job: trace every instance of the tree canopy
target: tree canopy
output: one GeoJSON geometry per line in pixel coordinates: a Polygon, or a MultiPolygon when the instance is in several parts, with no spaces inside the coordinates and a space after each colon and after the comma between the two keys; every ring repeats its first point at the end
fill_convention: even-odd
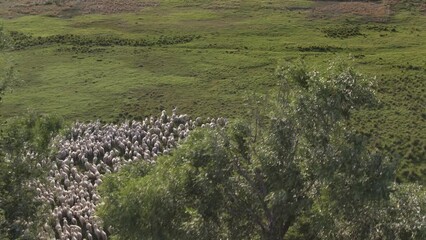
{"type": "Polygon", "coordinates": [[[35,239],[36,237],[39,225],[42,221],[39,222],[43,214],[43,203],[37,200],[37,193],[33,184],[36,180],[43,181],[43,175],[45,173],[39,164],[42,159],[47,157],[51,154],[49,144],[53,136],[57,134],[62,125],[62,119],[51,116],[42,116],[38,114],[32,113],[25,116],[9,119],[8,122],[0,127],[0,239],[35,239]]]}
{"type": "Polygon", "coordinates": [[[103,202],[98,213],[113,235],[120,239],[287,239],[294,238],[349,239],[422,239],[426,233],[424,189],[413,185],[394,185],[396,163],[368,146],[367,138],[349,129],[346,124],[354,110],[362,107],[373,106],[376,102],[371,81],[347,66],[341,64],[331,65],[325,72],[310,71],[302,64],[278,68],[279,88],[274,98],[261,97],[252,101],[252,120],[242,120],[231,122],[223,129],[203,129],[192,133],[188,140],[170,155],[159,158],[155,164],[141,162],[118,173],[107,176],[101,186],[103,202]]]}

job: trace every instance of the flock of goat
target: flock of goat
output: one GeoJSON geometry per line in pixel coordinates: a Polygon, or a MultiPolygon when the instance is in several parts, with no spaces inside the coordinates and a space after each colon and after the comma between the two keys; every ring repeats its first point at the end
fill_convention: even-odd
{"type": "Polygon", "coordinates": [[[45,225],[39,235],[40,239],[53,238],[53,234],[56,239],[71,239],[75,240],[88,239],[107,240],[109,233],[108,229],[102,228],[95,216],[95,208],[100,201],[100,197],[97,192],[97,188],[102,182],[102,175],[118,171],[122,166],[138,160],[155,161],[156,157],[162,154],[167,154],[172,148],[176,147],[178,141],[187,137],[190,131],[197,127],[208,127],[225,126],[226,120],[222,118],[214,119],[208,119],[204,122],[199,118],[192,120],[186,115],[177,115],[175,109],[169,117],[164,110],[159,118],[147,118],[141,122],[126,122],[119,125],[111,124],[102,125],[99,121],[86,124],[76,123],[71,129],[70,135],[56,141],[59,147],[57,157],[53,160],[48,160],[44,162],[50,170],[47,183],[40,183],[37,188],[39,199],[50,204],[51,208],[51,217],[45,225]]]}

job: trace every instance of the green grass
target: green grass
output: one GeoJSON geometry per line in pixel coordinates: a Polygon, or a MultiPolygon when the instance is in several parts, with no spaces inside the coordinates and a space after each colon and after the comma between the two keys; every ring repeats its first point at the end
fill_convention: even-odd
{"type": "Polygon", "coordinates": [[[174,106],[178,106],[180,112],[196,116],[224,116],[230,118],[243,116],[246,112],[245,98],[256,92],[269,93],[277,83],[273,72],[280,63],[300,58],[319,70],[330,61],[339,57],[352,62],[359,71],[370,76],[377,76],[379,96],[382,102],[381,108],[370,111],[357,112],[352,125],[373,137],[373,144],[401,157],[401,176],[407,179],[425,181],[426,119],[426,57],[426,16],[405,9],[393,16],[388,23],[368,22],[360,18],[314,19],[309,16],[309,11],[296,7],[308,7],[312,5],[312,1],[162,1],[159,7],[147,8],[138,13],[107,15],[87,15],[64,19],[44,16],[30,16],[1,20],[5,29],[43,37],[54,35],[72,34],[90,37],[106,35],[129,39],[156,39],[162,36],[197,35],[201,37],[188,43],[163,46],[138,47],[122,46],[93,46],[80,50],[70,45],[43,45],[6,53],[0,61],[0,67],[15,64],[16,77],[24,81],[6,94],[0,109],[1,120],[20,114],[28,109],[46,113],[56,113],[71,121],[78,119],[85,121],[99,119],[106,121],[115,121],[126,118],[141,118],[146,115],[157,114],[163,109],[170,110],[174,106]],[[359,25],[360,35],[337,38],[327,37],[323,30],[352,28],[359,25]]]}

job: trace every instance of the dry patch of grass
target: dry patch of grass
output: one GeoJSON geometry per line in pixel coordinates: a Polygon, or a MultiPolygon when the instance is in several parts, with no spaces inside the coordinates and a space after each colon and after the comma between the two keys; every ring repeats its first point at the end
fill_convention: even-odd
{"type": "Polygon", "coordinates": [[[97,13],[98,14],[107,14],[125,12],[135,12],[147,7],[157,6],[159,2],[153,1],[125,0],[88,0],[84,1],[74,0],[36,0],[32,1],[24,0],[17,0],[13,1],[0,1],[0,15],[3,17],[15,17],[25,15],[46,15],[62,17],[71,17],[76,15],[97,13]]]}
{"type": "Polygon", "coordinates": [[[338,17],[346,15],[358,16],[369,19],[375,21],[383,21],[387,20],[391,13],[390,5],[385,2],[379,3],[356,1],[351,2],[331,1],[319,1],[313,9],[312,8],[311,16],[315,18],[327,18],[338,17]]]}

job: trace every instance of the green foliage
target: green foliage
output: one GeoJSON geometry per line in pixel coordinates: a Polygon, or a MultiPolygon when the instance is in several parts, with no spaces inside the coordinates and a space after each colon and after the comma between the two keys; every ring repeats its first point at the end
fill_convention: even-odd
{"type": "Polygon", "coordinates": [[[335,52],[343,50],[343,48],[330,46],[325,46],[311,45],[313,46],[303,47],[298,47],[298,50],[302,52],[335,52]]]}
{"type": "Polygon", "coordinates": [[[363,35],[360,30],[360,27],[357,25],[341,25],[343,26],[333,27],[323,28],[322,31],[327,37],[332,38],[338,38],[343,39],[351,37],[363,35]]]}
{"type": "Polygon", "coordinates": [[[29,114],[28,116],[10,119],[5,125],[1,126],[0,139],[0,188],[1,232],[2,239],[11,238],[35,239],[40,218],[43,207],[43,203],[36,200],[36,190],[33,186],[35,179],[42,180],[44,171],[39,164],[42,159],[47,157],[49,153],[49,144],[53,136],[57,134],[62,125],[62,121],[60,118],[48,116],[42,116],[35,114],[29,114]]]}
{"type": "Polygon", "coordinates": [[[414,184],[393,184],[390,188],[389,198],[381,201],[373,201],[365,202],[356,209],[352,209],[352,214],[348,215],[335,208],[333,209],[322,202],[318,202],[310,216],[310,227],[320,239],[370,239],[374,240],[385,239],[424,239],[426,236],[426,231],[425,206],[426,204],[424,187],[414,184]]]}
{"type": "MultiPolygon", "coordinates": [[[[400,239],[422,239],[426,238],[426,231],[425,227],[426,223],[426,191],[424,187],[416,184],[408,184],[395,185],[391,194],[388,212],[391,212],[387,216],[385,226],[390,233],[396,235],[400,239]]],[[[388,232],[388,239],[392,236],[388,232]]]]}
{"type": "Polygon", "coordinates": [[[194,133],[191,141],[193,145],[182,146],[186,151],[178,151],[174,157],[166,157],[154,168],[150,171],[143,170],[138,174],[128,176],[130,171],[136,167],[144,169],[153,167],[146,163],[141,166],[132,166],[126,170],[122,171],[113,177],[106,177],[101,187],[101,192],[105,193],[99,213],[103,220],[105,225],[111,226],[116,236],[122,239],[140,239],[141,235],[148,239],[195,239],[199,236],[212,237],[219,233],[209,230],[216,230],[208,223],[213,223],[211,219],[217,217],[215,206],[221,203],[219,194],[220,190],[220,176],[213,176],[209,174],[206,164],[212,164],[214,168],[226,159],[223,151],[215,151],[215,145],[220,144],[217,136],[211,135],[207,139],[203,133],[194,133]],[[186,153],[204,158],[214,157],[214,161],[207,162],[197,158],[192,162],[186,157],[186,153]],[[193,195],[193,200],[198,199],[205,202],[190,204],[190,200],[184,197],[193,195]],[[208,219],[200,218],[198,210],[199,206],[203,207],[202,212],[207,215],[208,219]],[[197,195],[207,195],[212,198],[198,198],[197,195]],[[198,173],[195,178],[189,177],[194,173],[198,173]],[[214,178],[216,182],[208,182],[214,178]]]}
{"type": "Polygon", "coordinates": [[[26,116],[13,118],[9,119],[3,127],[2,125],[1,134],[1,148],[4,154],[18,155],[29,150],[42,154],[48,153],[49,148],[49,143],[62,127],[62,119],[59,117],[48,115],[42,115],[35,113],[28,113],[26,116]]]}
{"type": "Polygon", "coordinates": [[[19,50],[26,48],[37,46],[57,44],[69,44],[79,46],[123,46],[144,47],[149,46],[178,44],[191,42],[191,41],[200,37],[200,36],[189,35],[179,36],[166,36],[162,35],[157,39],[127,39],[111,36],[84,36],[71,34],[55,35],[44,37],[36,37],[15,31],[10,31],[10,39],[14,49],[19,50]]]}
{"type": "Polygon", "coordinates": [[[396,32],[396,26],[379,24],[370,24],[364,27],[368,30],[370,30],[380,32],[396,32]]]}
{"type": "Polygon", "coordinates": [[[395,163],[377,152],[369,150],[366,137],[350,131],[346,124],[356,109],[377,104],[371,87],[371,81],[343,64],[332,65],[322,73],[307,70],[303,64],[279,68],[280,86],[276,99],[269,103],[266,99],[258,102],[254,122],[238,121],[230,124],[224,129],[207,129],[195,131],[172,155],[159,158],[156,164],[147,168],[143,167],[140,175],[129,174],[127,170],[106,177],[100,191],[104,201],[98,212],[106,226],[111,226],[112,234],[121,239],[229,239],[282,239],[289,233],[289,239],[297,237],[310,238],[315,231],[322,239],[390,239],[410,235],[417,240],[425,230],[423,212],[413,212],[424,204],[419,190],[402,193],[392,185],[395,177],[395,163]],[[395,202],[398,193],[406,197],[401,200],[413,215],[405,215],[395,202]],[[401,216],[389,226],[392,216],[401,216]],[[307,233],[295,234],[305,228],[307,233]]]}

